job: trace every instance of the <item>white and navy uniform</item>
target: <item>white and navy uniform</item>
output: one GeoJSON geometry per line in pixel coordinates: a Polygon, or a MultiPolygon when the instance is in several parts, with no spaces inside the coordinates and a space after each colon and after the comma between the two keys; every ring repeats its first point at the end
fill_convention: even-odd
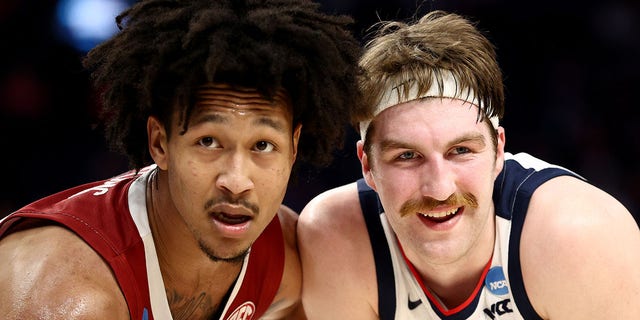
{"type": "Polygon", "coordinates": [[[492,259],[487,263],[482,276],[472,295],[461,305],[453,309],[446,309],[425,287],[413,267],[405,258],[394,234],[388,223],[376,193],[367,186],[362,178],[358,182],[360,202],[369,234],[374,255],[378,288],[378,305],[380,320],[413,320],[444,319],[451,320],[474,319],[493,319],[497,320],[518,319],[541,319],[532,306],[526,294],[521,272],[519,248],[521,234],[530,199],[534,191],[543,183],[555,177],[567,175],[585,180],[578,175],[564,168],[547,163],[524,153],[513,154],[505,153],[505,166],[495,182],[493,196],[496,215],[496,239],[492,259]]]}

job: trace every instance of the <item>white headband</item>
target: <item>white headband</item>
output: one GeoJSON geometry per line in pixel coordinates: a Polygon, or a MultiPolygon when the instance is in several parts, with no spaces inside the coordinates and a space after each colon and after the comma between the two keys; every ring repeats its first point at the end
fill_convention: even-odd
{"type": "MultiPolygon", "coordinates": [[[[432,73],[432,84],[428,91],[418,96],[418,89],[415,81],[411,81],[410,87],[407,96],[403,95],[404,86],[409,84],[409,81],[403,82],[398,81],[399,84],[390,88],[385,92],[377,106],[374,109],[373,116],[368,120],[360,122],[360,129],[361,139],[364,140],[369,126],[373,118],[386,109],[399,104],[427,97],[443,97],[462,100],[470,103],[480,108],[484,111],[487,109],[481,107],[481,102],[470,87],[466,93],[461,92],[458,88],[458,82],[451,72],[447,70],[439,70],[439,73],[442,77],[442,90],[440,93],[439,82],[435,76],[435,72],[432,73]]],[[[494,116],[489,119],[493,127],[497,129],[499,125],[499,120],[497,116],[494,116]]]]}

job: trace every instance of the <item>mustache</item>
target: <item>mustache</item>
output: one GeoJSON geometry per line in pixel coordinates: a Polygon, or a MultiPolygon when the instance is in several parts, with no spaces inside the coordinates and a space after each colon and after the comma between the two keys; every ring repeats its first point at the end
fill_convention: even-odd
{"type": "Polygon", "coordinates": [[[245,207],[252,212],[257,215],[259,212],[259,205],[252,203],[245,199],[233,199],[229,197],[225,196],[221,196],[207,201],[204,206],[205,211],[209,210],[212,207],[219,204],[226,204],[245,207]]]}
{"type": "Polygon", "coordinates": [[[442,201],[429,197],[422,197],[418,199],[410,199],[403,204],[400,209],[400,216],[402,217],[418,212],[424,212],[429,211],[438,206],[453,206],[457,207],[462,206],[467,206],[477,208],[478,204],[477,198],[472,193],[454,193],[446,199],[442,201]]]}

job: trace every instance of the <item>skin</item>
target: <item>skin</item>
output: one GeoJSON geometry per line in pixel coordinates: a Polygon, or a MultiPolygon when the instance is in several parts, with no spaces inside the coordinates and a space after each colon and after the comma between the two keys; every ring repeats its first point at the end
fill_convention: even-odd
{"type": "Polygon", "coordinates": [[[477,123],[477,108],[458,100],[447,100],[442,104],[437,98],[426,101],[413,101],[391,109],[380,116],[374,141],[372,160],[364,154],[361,159],[366,180],[380,195],[383,206],[390,212],[387,216],[390,224],[395,231],[409,260],[413,261],[428,286],[446,303],[455,306],[464,301],[474,288],[481,271],[491,257],[494,237],[492,192],[493,182],[502,169],[503,160],[504,132],[500,127],[498,153],[494,154],[486,123],[477,123]],[[474,195],[479,203],[477,208],[456,203],[439,205],[435,208],[421,210],[402,217],[397,213],[407,200],[426,198],[443,201],[453,194],[465,192],[474,195]],[[448,221],[436,224],[429,223],[422,214],[438,214],[455,210],[459,211],[448,221]],[[452,121],[434,121],[434,119],[449,119],[452,121]],[[405,123],[405,126],[396,126],[392,123],[405,123]]]}
{"type": "MultiPolygon", "coordinates": [[[[477,108],[458,100],[436,98],[411,101],[385,110],[375,118],[371,154],[364,154],[362,141],[358,142],[357,149],[366,182],[379,193],[388,220],[408,258],[417,270],[428,289],[439,298],[446,309],[456,308],[470,296],[492,254],[495,230],[492,196],[493,182],[502,169],[504,159],[505,131],[500,127],[494,131],[484,122],[477,122],[477,108]],[[402,207],[407,201],[422,198],[442,201],[457,193],[468,193],[477,200],[477,204],[457,202],[402,211],[402,207]],[[442,216],[446,211],[457,213],[437,224],[423,215],[442,216]],[[498,143],[495,149],[491,141],[492,134],[497,134],[498,143]]],[[[636,267],[640,261],[640,232],[630,213],[616,200],[601,190],[573,177],[558,177],[547,182],[534,192],[525,222],[520,249],[523,277],[528,296],[537,312],[546,319],[640,318],[640,272],[636,267]]],[[[332,319],[337,318],[378,319],[377,285],[372,250],[359,204],[356,185],[352,183],[326,192],[313,199],[301,212],[298,227],[299,245],[303,268],[303,305],[309,319],[332,319]]]]}
{"type": "MultiPolygon", "coordinates": [[[[281,285],[266,319],[282,319],[299,312],[300,266],[295,235],[297,214],[281,204],[296,154],[301,125],[293,127],[290,102],[284,92],[279,93],[273,102],[262,98],[255,90],[234,88],[221,84],[208,84],[199,91],[196,110],[190,120],[189,129],[181,136],[182,128],[174,115],[170,131],[154,117],[149,118],[147,128],[150,152],[158,168],[149,181],[147,189],[147,209],[170,308],[174,319],[208,319],[221,304],[221,300],[240,272],[242,257],[276,214],[280,216],[285,242],[285,270],[281,285]]],[[[52,319],[129,319],[126,303],[109,268],[96,253],[74,234],[61,227],[47,226],[13,233],[0,241],[0,286],[8,289],[0,291],[0,313],[9,315],[9,319],[41,318],[52,319]]]]}

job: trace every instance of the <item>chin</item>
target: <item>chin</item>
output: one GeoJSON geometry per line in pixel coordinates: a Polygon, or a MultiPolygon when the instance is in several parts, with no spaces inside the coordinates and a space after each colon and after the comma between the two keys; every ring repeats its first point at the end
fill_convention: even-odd
{"type": "Polygon", "coordinates": [[[248,254],[251,247],[237,251],[233,253],[225,253],[217,252],[208,246],[200,242],[200,247],[203,252],[208,256],[211,261],[216,262],[241,263],[248,254]]]}

